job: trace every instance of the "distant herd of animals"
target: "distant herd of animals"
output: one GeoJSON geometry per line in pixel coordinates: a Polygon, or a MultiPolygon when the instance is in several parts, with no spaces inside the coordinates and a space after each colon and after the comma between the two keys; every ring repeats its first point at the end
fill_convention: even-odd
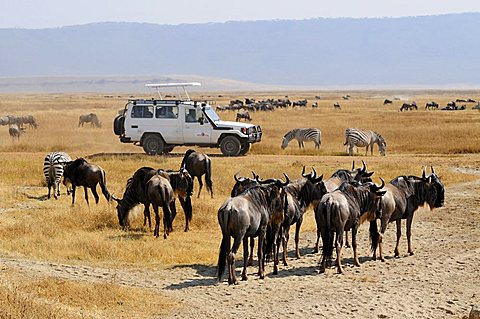
{"type": "MultiPolygon", "coordinates": [[[[359,128],[347,128],[345,132],[345,141],[343,145],[347,147],[347,151],[349,155],[353,155],[354,148],[362,147],[366,147],[365,155],[368,155],[368,149],[370,148],[372,157],[373,155],[373,148],[376,143],[378,146],[380,155],[385,157],[387,144],[383,136],[374,131],[358,129],[359,128]]],[[[316,149],[319,149],[321,144],[321,131],[317,128],[296,128],[286,133],[282,140],[281,148],[285,149],[293,139],[297,140],[300,149],[305,148],[304,143],[310,141],[314,143],[316,149]]]]}
{"type": "MultiPolygon", "coordinates": [[[[425,205],[432,209],[444,206],[444,186],[432,167],[429,175],[424,168],[420,177],[412,175],[401,175],[387,183],[381,178],[381,185],[374,184],[371,178],[374,173],[369,171],[362,160],[363,166],[357,169],[354,162],[351,169],[338,169],[330,178],[323,180],[323,174],[319,176],[314,168],[307,174],[303,166],[300,179],[292,180],[284,173],[285,179],[263,178],[253,172],[253,177],[239,177],[237,173],[233,175],[234,184],[230,195],[218,209],[218,221],[222,234],[218,260],[217,277],[220,281],[227,267],[228,271],[228,284],[236,284],[235,257],[239,248],[243,244],[243,263],[242,280],[247,280],[247,268],[253,261],[254,238],[258,239],[257,245],[258,273],[261,279],[265,277],[265,262],[273,261],[273,273],[277,275],[281,245],[283,249],[282,263],[287,266],[287,249],[290,227],[295,226],[295,256],[300,259],[299,241],[300,229],[306,210],[312,206],[317,226],[317,240],[314,251],[318,253],[321,239],[323,244],[320,272],[325,272],[330,263],[335,247],[337,273],[343,273],[342,252],[344,233],[348,247],[347,231],[351,231],[351,240],[355,267],[360,265],[357,252],[357,230],[362,223],[369,222],[369,232],[373,257],[376,261],[378,247],[380,260],[384,261],[383,237],[389,223],[396,222],[397,237],[394,254],[398,258],[402,219],[406,220],[408,252],[412,256],[411,229],[414,212],[425,205]],[[380,230],[376,224],[380,220],[380,230]]],[[[213,191],[211,171],[211,161],[207,155],[189,149],[185,154],[178,170],[158,169],[142,166],[127,180],[123,198],[119,199],[107,190],[105,171],[100,167],[82,158],[72,160],[68,154],[60,152],[49,153],[44,160],[44,172],[47,183],[49,199],[52,186],[55,199],[59,194],[60,178],[67,189],[67,194],[72,194],[72,206],[75,200],[75,189],[83,185],[87,204],[89,187],[98,204],[99,198],[95,187],[99,184],[106,199],[116,201],[119,225],[123,228],[129,228],[129,211],[138,204],[144,204],[144,226],[151,225],[149,206],[153,207],[155,218],[154,236],[159,238],[160,222],[160,207],[163,212],[163,237],[167,238],[173,228],[172,224],[176,215],[175,201],[178,197],[186,217],[185,231],[188,231],[193,214],[192,199],[194,189],[193,180],[196,176],[200,183],[199,198],[202,185],[202,176],[205,175],[207,188],[213,199],[213,191]]]]}
{"type": "MultiPolygon", "coordinates": [[[[0,125],[3,126],[9,125],[9,134],[12,139],[13,140],[17,139],[18,142],[21,136],[26,132],[26,127],[33,128],[37,129],[39,125],[35,117],[31,115],[19,116],[8,115],[6,116],[0,116],[0,125]]],[[[78,127],[82,126],[83,127],[85,123],[90,123],[92,127],[101,128],[101,123],[95,113],[91,113],[84,115],[80,115],[79,120],[78,127]]]]}

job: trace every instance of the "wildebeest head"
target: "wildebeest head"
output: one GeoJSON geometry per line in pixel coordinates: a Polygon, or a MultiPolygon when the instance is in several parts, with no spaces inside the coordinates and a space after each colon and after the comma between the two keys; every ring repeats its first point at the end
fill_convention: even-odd
{"type": "Polygon", "coordinates": [[[289,177],[284,173],[286,180],[285,182],[279,179],[271,178],[262,181],[258,175],[256,175],[255,180],[261,185],[267,187],[268,191],[267,201],[270,203],[270,209],[274,212],[284,211],[286,204],[287,199],[286,198],[286,192],[285,188],[290,182],[289,177]]]}
{"type": "Polygon", "coordinates": [[[238,173],[234,174],[234,178],[236,182],[231,192],[231,197],[234,197],[242,193],[246,190],[252,187],[259,185],[259,184],[256,179],[257,176],[252,170],[253,178],[243,177],[238,177],[238,173]]]}
{"type": "Polygon", "coordinates": [[[113,194],[111,198],[117,202],[116,210],[117,208],[117,214],[119,222],[119,224],[121,227],[125,227],[129,225],[128,221],[129,209],[126,208],[124,204],[123,200],[116,198],[113,194]]]}
{"type": "Polygon", "coordinates": [[[440,179],[440,178],[435,172],[432,165],[430,175],[426,176],[425,168],[422,173],[422,178],[426,183],[426,193],[425,200],[431,209],[434,208],[442,207],[444,204],[445,189],[443,184],[440,179]]]}

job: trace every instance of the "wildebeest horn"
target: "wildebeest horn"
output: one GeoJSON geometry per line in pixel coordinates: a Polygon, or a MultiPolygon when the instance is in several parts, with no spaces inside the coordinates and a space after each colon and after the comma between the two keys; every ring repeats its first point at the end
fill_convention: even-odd
{"type": "Polygon", "coordinates": [[[121,200],[117,198],[113,193],[111,196],[111,198],[117,202],[120,202],[121,200]]]}
{"type": "Polygon", "coordinates": [[[303,166],[302,173],[303,178],[304,177],[308,177],[309,175],[310,174],[305,174],[305,166],[303,166]]]}
{"type": "Polygon", "coordinates": [[[435,174],[435,172],[433,166],[431,166],[431,173],[434,174],[435,174]]]}
{"type": "Polygon", "coordinates": [[[312,178],[315,178],[313,179],[317,178],[317,174],[315,169],[314,168],[313,166],[312,168],[312,172],[311,174],[312,178]]]}
{"type": "Polygon", "coordinates": [[[423,167],[422,175],[422,179],[425,179],[426,177],[426,166],[423,167]]]}
{"type": "Polygon", "coordinates": [[[352,164],[352,172],[355,168],[355,162],[353,159],[352,164]]]}
{"type": "Polygon", "coordinates": [[[382,182],[381,186],[378,187],[378,189],[382,189],[385,185],[385,183],[383,179],[383,178],[380,177],[381,182],[382,182]]]}
{"type": "Polygon", "coordinates": [[[238,175],[238,171],[236,174],[235,172],[234,178],[236,182],[241,182],[245,180],[245,178],[241,177],[239,180],[238,175]]]}
{"type": "Polygon", "coordinates": [[[362,172],[366,172],[367,171],[367,167],[364,161],[362,159],[363,169],[362,167],[362,172]]]}
{"type": "Polygon", "coordinates": [[[283,183],[280,179],[278,180],[281,185],[282,186],[286,186],[288,185],[290,181],[288,176],[286,175],[288,174],[283,173],[283,174],[285,177],[286,181],[284,182],[283,183]]]}
{"type": "Polygon", "coordinates": [[[253,171],[252,172],[253,177],[255,180],[258,175],[253,171]]]}
{"type": "Polygon", "coordinates": [[[256,181],[260,184],[267,184],[274,183],[278,180],[272,178],[264,180],[261,180],[259,176],[257,175],[255,178],[256,181]]]}

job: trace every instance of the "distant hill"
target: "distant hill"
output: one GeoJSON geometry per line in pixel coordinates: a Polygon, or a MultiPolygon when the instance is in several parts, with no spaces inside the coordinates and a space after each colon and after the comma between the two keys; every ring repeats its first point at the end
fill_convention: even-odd
{"type": "Polygon", "coordinates": [[[415,85],[426,86],[449,85],[480,85],[480,12],[434,16],[395,18],[355,19],[349,18],[272,21],[235,22],[203,24],[163,25],[136,23],[99,23],[50,29],[0,29],[0,77],[49,76],[74,76],[78,77],[90,75],[193,74],[207,77],[233,79],[238,81],[279,85],[318,86],[372,86],[415,85]]]}

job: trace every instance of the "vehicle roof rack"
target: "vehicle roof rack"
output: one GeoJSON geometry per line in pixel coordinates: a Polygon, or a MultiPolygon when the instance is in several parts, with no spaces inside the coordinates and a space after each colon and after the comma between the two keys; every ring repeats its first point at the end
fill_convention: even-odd
{"type": "Polygon", "coordinates": [[[163,98],[160,92],[161,87],[162,88],[172,88],[170,87],[182,88],[186,96],[186,100],[189,101],[191,100],[187,92],[186,87],[191,86],[201,86],[201,83],[197,82],[183,82],[185,83],[179,82],[181,83],[157,83],[145,84],[145,86],[151,88],[155,88],[161,100],[163,98]]]}

